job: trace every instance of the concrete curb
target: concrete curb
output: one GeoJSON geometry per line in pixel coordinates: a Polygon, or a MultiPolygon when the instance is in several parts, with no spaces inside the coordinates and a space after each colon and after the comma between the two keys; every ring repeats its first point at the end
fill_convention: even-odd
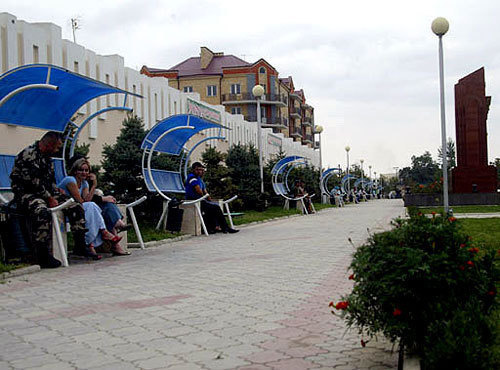
{"type": "Polygon", "coordinates": [[[31,265],[33,266],[29,266],[17,269],[7,272],[2,273],[0,276],[0,280],[6,280],[10,278],[29,274],[37,272],[41,270],[40,266],[38,265],[31,265]]]}

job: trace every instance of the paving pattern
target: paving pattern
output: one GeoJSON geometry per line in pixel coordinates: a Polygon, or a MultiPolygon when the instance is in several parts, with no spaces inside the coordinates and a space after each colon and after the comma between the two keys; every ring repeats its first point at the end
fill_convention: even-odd
{"type": "Polygon", "coordinates": [[[391,352],[392,345],[384,341],[372,341],[363,349],[357,332],[347,330],[342,320],[329,312],[328,303],[349,292],[352,284],[347,270],[354,248],[347,238],[356,246],[364,242],[369,232],[376,232],[388,227],[390,220],[404,212],[402,200],[377,200],[339,209],[328,209],[314,215],[294,217],[243,227],[240,233],[231,235],[218,234],[208,237],[196,237],[144,250],[133,250],[133,256],[111,258],[13,278],[0,286],[0,369],[253,369],[393,369],[397,367],[397,352],[391,352]]]}

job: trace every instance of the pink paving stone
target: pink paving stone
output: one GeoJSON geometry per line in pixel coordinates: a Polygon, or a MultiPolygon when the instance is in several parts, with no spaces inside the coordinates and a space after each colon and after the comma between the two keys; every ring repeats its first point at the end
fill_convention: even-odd
{"type": "Polygon", "coordinates": [[[267,341],[260,344],[258,345],[261,347],[265,349],[271,350],[275,350],[283,352],[285,350],[294,346],[294,342],[292,340],[279,338],[279,339],[267,341]]]}
{"type": "Polygon", "coordinates": [[[259,363],[263,364],[268,362],[277,361],[279,360],[288,358],[288,356],[278,352],[270,350],[254,353],[244,358],[247,360],[251,362],[259,363]]]}
{"type": "Polygon", "coordinates": [[[288,327],[286,328],[282,328],[266,331],[266,333],[279,338],[294,338],[302,336],[306,334],[304,330],[292,327],[288,327]]]}
{"type": "Polygon", "coordinates": [[[191,295],[178,295],[172,296],[138,300],[134,300],[118,302],[83,306],[72,308],[59,309],[53,310],[53,314],[47,314],[32,318],[34,320],[40,321],[52,319],[59,317],[78,317],[95,314],[95,313],[112,312],[128,309],[135,309],[166,305],[174,303],[181,299],[189,298],[191,295]]]}
{"type": "Polygon", "coordinates": [[[305,325],[310,325],[312,321],[308,320],[299,318],[294,318],[292,319],[287,319],[278,321],[278,323],[282,324],[289,327],[297,327],[305,325]]]}
{"type": "Polygon", "coordinates": [[[313,334],[309,335],[306,335],[293,340],[293,342],[298,343],[301,345],[308,345],[322,343],[323,343],[330,338],[329,337],[324,335],[313,334]]]}
{"type": "Polygon", "coordinates": [[[339,326],[329,323],[313,323],[315,324],[310,324],[303,326],[298,327],[309,332],[318,334],[319,333],[330,332],[336,329],[339,326]]]}
{"type": "Polygon", "coordinates": [[[273,369],[276,370],[304,370],[308,369],[317,368],[320,366],[307,361],[306,361],[302,359],[287,359],[289,360],[284,360],[276,362],[268,363],[267,365],[273,369]]]}
{"type": "Polygon", "coordinates": [[[328,351],[314,346],[310,346],[306,347],[300,347],[288,348],[283,352],[293,358],[301,358],[318,355],[319,354],[328,353],[328,351]]]}
{"type": "Polygon", "coordinates": [[[249,365],[251,366],[247,366],[236,368],[239,370],[267,370],[271,369],[270,367],[263,365],[249,365]]]}

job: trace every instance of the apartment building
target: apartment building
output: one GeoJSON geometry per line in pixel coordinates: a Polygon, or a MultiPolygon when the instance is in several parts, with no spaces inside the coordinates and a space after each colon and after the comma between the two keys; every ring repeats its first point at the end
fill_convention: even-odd
{"type": "Polygon", "coordinates": [[[294,102],[289,98],[295,93],[291,77],[280,79],[278,72],[272,65],[262,58],[254,63],[249,63],[233,55],[225,55],[221,52],[216,53],[205,47],[201,47],[200,57],[192,57],[168,69],[160,69],[143,66],[140,72],[151,77],[163,77],[169,79],[169,85],[185,93],[198,93],[203,101],[216,105],[223,105],[228,113],[243,115],[245,120],[251,122],[257,122],[257,109],[256,100],[252,93],[252,88],[258,83],[264,88],[265,94],[261,100],[261,121],[263,127],[272,128],[274,133],[281,133],[286,137],[296,136],[294,140],[311,147],[313,142],[312,133],[312,128],[302,127],[303,122],[307,122],[310,127],[313,123],[313,108],[308,105],[307,114],[301,110],[305,103],[303,92],[297,108],[293,106],[294,102]],[[301,113],[297,118],[297,111],[301,113]]]}

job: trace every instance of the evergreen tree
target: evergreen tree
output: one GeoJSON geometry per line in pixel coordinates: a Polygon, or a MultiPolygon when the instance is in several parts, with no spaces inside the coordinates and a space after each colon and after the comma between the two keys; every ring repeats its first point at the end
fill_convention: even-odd
{"type": "Polygon", "coordinates": [[[142,119],[136,116],[129,115],[123,122],[123,127],[114,145],[105,145],[103,149],[103,157],[102,166],[105,172],[102,177],[102,182],[108,186],[107,190],[115,194],[115,197],[124,201],[129,201],[134,200],[143,195],[145,186],[142,174],[142,165],[141,160],[142,156],[141,145],[146,133],[144,129],[142,119]]]}
{"type": "Polygon", "coordinates": [[[226,158],[226,154],[219,152],[215,147],[209,147],[202,154],[202,161],[206,167],[206,172],[204,176],[204,181],[206,182],[209,193],[212,198],[227,199],[232,196],[237,194],[237,188],[233,185],[230,177],[229,176],[229,170],[226,166],[222,165],[226,158]]]}
{"type": "Polygon", "coordinates": [[[232,146],[228,151],[226,160],[226,164],[229,170],[229,174],[233,183],[237,188],[237,194],[242,201],[246,209],[254,209],[261,208],[260,203],[256,200],[261,199],[260,194],[260,182],[259,159],[258,153],[256,149],[253,145],[244,145],[238,144],[232,146]]]}

